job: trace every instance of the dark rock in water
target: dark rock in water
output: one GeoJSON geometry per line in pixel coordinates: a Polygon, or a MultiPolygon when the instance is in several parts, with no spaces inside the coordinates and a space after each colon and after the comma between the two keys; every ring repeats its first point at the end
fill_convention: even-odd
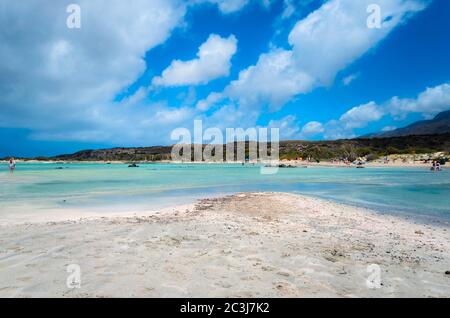
{"type": "Polygon", "coordinates": [[[265,167],[271,167],[286,168],[296,168],[298,167],[293,165],[281,164],[273,165],[267,164],[269,165],[265,165],[265,167]]]}
{"type": "Polygon", "coordinates": [[[132,164],[128,165],[129,168],[133,168],[140,167],[136,164],[132,164]]]}
{"type": "Polygon", "coordinates": [[[54,169],[59,170],[65,169],[62,167],[57,167],[54,169]]]}

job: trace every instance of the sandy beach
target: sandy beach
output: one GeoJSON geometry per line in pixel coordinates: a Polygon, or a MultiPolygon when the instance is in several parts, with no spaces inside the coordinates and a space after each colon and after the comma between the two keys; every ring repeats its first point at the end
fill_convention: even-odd
{"type": "Polygon", "coordinates": [[[393,216],[304,196],[280,193],[243,193],[221,198],[200,200],[197,204],[138,216],[108,217],[91,217],[75,220],[1,225],[0,230],[0,297],[258,297],[450,297],[450,275],[444,273],[450,270],[450,224],[443,220],[423,222],[412,218],[393,216]],[[66,286],[67,267],[75,263],[81,270],[81,287],[71,289],[66,286]],[[374,267],[380,269],[380,285],[367,284],[374,267]]]}

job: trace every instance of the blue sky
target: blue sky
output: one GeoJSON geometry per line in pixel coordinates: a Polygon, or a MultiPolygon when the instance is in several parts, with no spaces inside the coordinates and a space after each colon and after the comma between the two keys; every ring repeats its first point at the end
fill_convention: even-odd
{"type": "Polygon", "coordinates": [[[177,127],[192,127],[193,119],[202,119],[205,127],[231,128],[261,126],[279,127],[282,139],[326,139],[351,138],[371,132],[401,127],[419,119],[430,118],[439,112],[450,108],[450,18],[450,2],[443,0],[357,0],[302,1],[284,0],[188,0],[134,0],[130,6],[121,1],[109,1],[106,9],[104,0],[80,1],[81,29],[68,29],[66,25],[68,0],[59,2],[26,0],[22,4],[12,0],[5,3],[5,13],[0,23],[0,156],[45,156],[93,148],[171,144],[170,133],[177,127]],[[372,2],[379,5],[382,21],[380,28],[370,29],[366,24],[369,14],[366,9],[372,2]]]}

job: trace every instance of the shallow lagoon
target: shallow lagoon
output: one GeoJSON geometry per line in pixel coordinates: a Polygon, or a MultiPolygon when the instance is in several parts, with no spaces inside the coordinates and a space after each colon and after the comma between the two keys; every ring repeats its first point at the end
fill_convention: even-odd
{"type": "Polygon", "coordinates": [[[278,173],[271,175],[262,175],[258,166],[253,166],[206,164],[144,164],[137,168],[129,168],[124,164],[89,164],[23,163],[18,165],[15,173],[10,175],[6,165],[0,165],[0,211],[17,211],[34,209],[38,213],[45,213],[45,209],[51,209],[67,207],[89,209],[106,212],[113,211],[140,211],[193,202],[195,199],[244,191],[279,191],[306,194],[354,205],[368,207],[381,211],[395,212],[404,212],[426,216],[437,216],[450,217],[450,170],[446,169],[439,173],[434,173],[424,168],[367,168],[363,169],[318,167],[290,169],[279,169],[278,173]]]}

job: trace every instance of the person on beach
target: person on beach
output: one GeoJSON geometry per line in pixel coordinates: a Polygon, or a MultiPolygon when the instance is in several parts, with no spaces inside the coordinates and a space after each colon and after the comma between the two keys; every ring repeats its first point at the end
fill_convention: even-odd
{"type": "Polygon", "coordinates": [[[16,163],[15,164],[15,159],[13,158],[11,158],[9,162],[9,167],[11,175],[14,172],[16,163]]]}

